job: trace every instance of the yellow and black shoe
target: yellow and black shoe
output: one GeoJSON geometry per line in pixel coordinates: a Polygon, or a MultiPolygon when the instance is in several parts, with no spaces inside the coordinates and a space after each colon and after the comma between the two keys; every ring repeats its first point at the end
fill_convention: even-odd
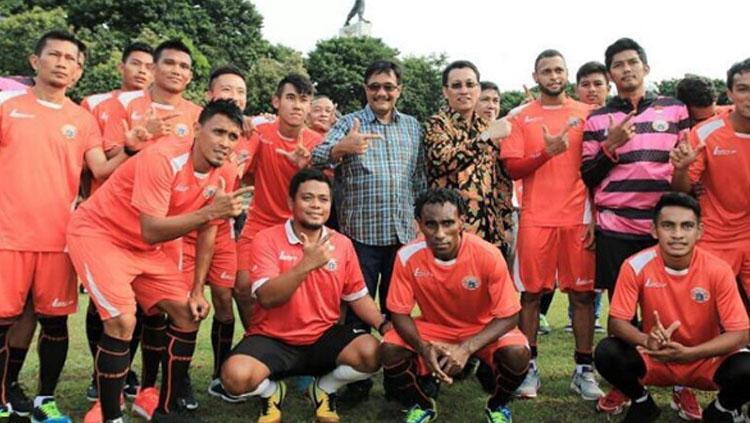
{"type": "Polygon", "coordinates": [[[317,379],[308,387],[308,394],[315,408],[315,421],[319,423],[338,423],[340,419],[336,411],[336,393],[331,394],[327,393],[318,387],[317,379]]]}
{"type": "Polygon", "coordinates": [[[261,413],[258,419],[257,423],[280,423],[282,417],[281,408],[287,392],[287,388],[284,382],[278,381],[276,390],[269,398],[260,398],[261,402],[261,413]]]}

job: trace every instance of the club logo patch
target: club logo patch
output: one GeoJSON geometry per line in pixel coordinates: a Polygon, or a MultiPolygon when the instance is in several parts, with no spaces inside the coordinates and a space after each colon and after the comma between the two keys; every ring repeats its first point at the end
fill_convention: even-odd
{"type": "Polygon", "coordinates": [[[570,117],[567,122],[567,125],[570,127],[574,127],[583,121],[578,117],[570,117]]]}
{"type": "Polygon", "coordinates": [[[661,132],[666,132],[669,128],[669,124],[667,121],[663,120],[656,120],[652,122],[652,127],[654,131],[661,132]]]}
{"type": "Polygon", "coordinates": [[[327,271],[332,272],[336,271],[338,265],[336,260],[332,258],[326,263],[325,268],[327,271]]]}
{"type": "Polygon", "coordinates": [[[697,303],[701,304],[706,302],[710,299],[710,295],[708,291],[701,287],[697,287],[695,288],[694,288],[690,291],[692,299],[697,303]]]}
{"type": "Polygon", "coordinates": [[[68,139],[72,139],[76,136],[77,132],[77,128],[73,125],[71,124],[67,124],[63,126],[62,125],[61,131],[63,136],[68,139]]]}
{"type": "Polygon", "coordinates": [[[175,133],[177,136],[184,137],[188,135],[188,126],[182,123],[178,123],[180,124],[175,125],[175,133]]]}
{"type": "Polygon", "coordinates": [[[465,278],[464,278],[462,282],[463,287],[468,290],[472,291],[477,289],[479,288],[481,284],[479,280],[479,279],[474,276],[469,276],[465,278]]]}
{"type": "Polygon", "coordinates": [[[203,193],[203,196],[206,198],[210,198],[214,196],[217,190],[217,187],[212,185],[207,187],[206,188],[203,193]]]}

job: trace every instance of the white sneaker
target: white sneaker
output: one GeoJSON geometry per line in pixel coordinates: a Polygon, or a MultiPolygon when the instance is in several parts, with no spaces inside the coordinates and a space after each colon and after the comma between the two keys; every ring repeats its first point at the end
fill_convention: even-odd
{"type": "Polygon", "coordinates": [[[570,386],[572,390],[580,394],[583,399],[589,401],[593,401],[597,400],[605,395],[598,385],[598,383],[595,378],[593,370],[590,366],[585,366],[582,372],[574,371],[570,386]]]}
{"type": "Polygon", "coordinates": [[[514,396],[524,399],[536,398],[541,385],[539,373],[537,369],[532,367],[530,369],[521,385],[518,387],[514,393],[514,396]]]}

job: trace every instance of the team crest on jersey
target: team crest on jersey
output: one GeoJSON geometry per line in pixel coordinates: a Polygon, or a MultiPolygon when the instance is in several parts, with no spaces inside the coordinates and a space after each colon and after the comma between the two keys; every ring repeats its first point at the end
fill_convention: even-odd
{"type": "Polygon", "coordinates": [[[666,132],[669,128],[669,124],[667,121],[663,120],[659,119],[661,120],[656,120],[652,122],[652,127],[655,131],[660,132],[666,132]]]}
{"type": "Polygon", "coordinates": [[[474,276],[469,276],[465,278],[464,278],[462,282],[463,287],[468,290],[472,291],[477,289],[480,287],[480,283],[479,279],[474,276]]]}
{"type": "Polygon", "coordinates": [[[182,123],[178,123],[180,124],[175,125],[175,133],[177,136],[184,137],[188,135],[188,126],[182,123]]]}
{"type": "Polygon", "coordinates": [[[325,268],[327,271],[332,272],[336,271],[336,270],[338,266],[337,261],[333,258],[332,258],[326,263],[325,268]]]}
{"type": "Polygon", "coordinates": [[[215,194],[217,190],[217,187],[212,185],[211,185],[207,187],[206,188],[203,192],[203,196],[206,198],[212,198],[215,194]]]}
{"type": "Polygon", "coordinates": [[[570,127],[574,127],[578,125],[578,124],[582,122],[582,119],[578,117],[570,117],[567,122],[567,125],[570,127]]]}
{"type": "Polygon", "coordinates": [[[249,159],[250,153],[247,149],[244,149],[237,152],[237,157],[236,162],[239,163],[243,163],[249,159]]]}
{"type": "Polygon", "coordinates": [[[68,139],[72,139],[76,136],[77,132],[77,128],[73,125],[71,124],[67,124],[62,126],[61,131],[63,136],[68,139]]]}
{"type": "Polygon", "coordinates": [[[710,299],[710,295],[708,291],[701,287],[697,287],[695,288],[694,288],[690,291],[692,299],[696,302],[700,304],[707,302],[710,299]]]}

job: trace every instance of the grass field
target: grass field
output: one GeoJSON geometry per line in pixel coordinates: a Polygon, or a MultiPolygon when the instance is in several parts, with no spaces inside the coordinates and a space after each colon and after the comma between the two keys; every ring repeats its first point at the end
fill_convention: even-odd
{"type": "MultiPolygon", "coordinates": [[[[572,353],[573,343],[572,335],[563,331],[567,302],[563,295],[556,295],[549,318],[554,329],[550,335],[540,337],[539,348],[542,386],[538,399],[512,402],[512,408],[515,422],[601,422],[610,421],[605,416],[596,413],[592,402],[584,402],[568,388],[573,367],[572,353]]],[[[83,294],[80,299],[80,311],[70,319],[71,346],[65,369],[57,392],[57,396],[61,409],[71,415],[75,421],[81,421],[90,404],[85,399],[85,390],[88,385],[92,364],[86,343],[84,325],[84,315],[88,299],[83,294]]],[[[205,321],[201,329],[198,347],[191,371],[193,382],[200,405],[197,415],[207,422],[235,423],[255,421],[259,409],[256,399],[240,405],[229,405],[209,397],[205,392],[211,373],[210,319],[205,321]]],[[[439,422],[483,422],[482,412],[486,398],[475,379],[471,378],[442,388],[438,402],[439,422]]],[[[379,374],[369,400],[355,407],[348,407],[342,403],[339,408],[342,420],[350,422],[399,422],[402,416],[397,403],[384,401],[381,378],[379,374]]],[[[284,410],[284,422],[308,422],[312,420],[312,409],[301,393],[291,388],[284,410]]],[[[22,383],[30,389],[36,385],[38,359],[33,346],[21,376],[22,383]]],[[[681,421],[669,407],[670,390],[653,389],[657,402],[663,410],[660,422],[676,422],[681,421]]],[[[700,394],[701,403],[705,406],[710,400],[709,394],[700,394]]],[[[141,364],[138,356],[135,361],[136,368],[141,364]]],[[[622,417],[613,417],[611,421],[619,421],[622,417]]],[[[235,337],[240,338],[238,329],[235,337]]]]}

